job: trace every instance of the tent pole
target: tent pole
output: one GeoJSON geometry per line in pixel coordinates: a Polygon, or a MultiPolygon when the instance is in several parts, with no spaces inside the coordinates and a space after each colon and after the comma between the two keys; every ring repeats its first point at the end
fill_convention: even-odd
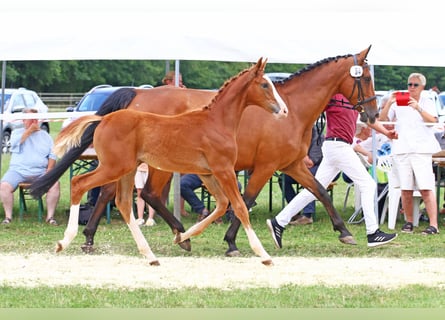
{"type": "MultiPolygon", "coordinates": [[[[181,199],[180,188],[180,173],[176,172],[173,173],[174,197],[174,211],[173,211],[175,218],[181,221],[181,214],[180,203],[181,199]]],[[[175,60],[175,87],[179,87],[180,62],[179,60],[175,60]]]]}
{"type": "MultiPolygon", "coordinates": [[[[2,65],[2,69],[1,90],[1,99],[0,103],[1,109],[1,114],[3,114],[4,110],[4,106],[5,100],[4,102],[5,93],[5,89],[6,69],[6,61],[3,61],[2,65]]],[[[1,176],[2,168],[2,163],[3,143],[3,119],[1,119],[0,122],[0,130],[1,142],[0,161],[0,174],[1,176]]]]}

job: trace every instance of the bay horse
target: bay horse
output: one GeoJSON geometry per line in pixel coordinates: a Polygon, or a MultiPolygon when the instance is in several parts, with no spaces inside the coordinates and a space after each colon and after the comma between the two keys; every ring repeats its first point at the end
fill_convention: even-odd
{"type": "Polygon", "coordinates": [[[247,208],[239,192],[234,167],[237,153],[236,136],[242,114],[248,105],[258,106],[279,117],[287,117],[287,107],[264,72],[267,61],[260,58],[257,63],[226,82],[209,104],[202,109],[174,116],[167,116],[127,109],[114,112],[104,116],[95,115],[80,117],[62,130],[56,138],[54,150],[56,155],[61,156],[69,149],[78,145],[86,128],[93,123],[98,123],[94,133],[93,143],[98,159],[99,165],[95,170],[74,177],[71,182],[71,203],[69,220],[63,239],[57,243],[56,252],[61,251],[69,245],[77,233],[80,202],[84,193],[94,187],[117,181],[116,196],[116,204],[124,220],[128,225],[140,252],[146,257],[151,265],[160,265],[152,251],[135,220],[132,210],[132,198],[135,170],[138,164],[144,162],[160,171],[191,173],[198,174],[207,188],[216,198],[216,208],[209,216],[183,233],[176,233],[175,242],[182,242],[203,232],[205,228],[224,213],[230,201],[236,215],[244,227],[252,249],[261,259],[263,264],[268,265],[272,264],[271,258],[265,250],[250,224],[247,208]]]}
{"type": "MultiPolygon", "coordinates": [[[[270,178],[278,170],[291,176],[306,188],[313,192],[325,207],[330,217],[334,231],[340,231],[339,240],[347,244],[355,244],[354,240],[332,203],[331,198],[302,162],[309,148],[311,131],[313,124],[322,112],[332,96],[336,93],[342,93],[358,109],[363,109],[362,116],[368,117],[370,122],[374,122],[377,115],[377,107],[372,80],[367,60],[371,46],[357,54],[331,57],[318,61],[293,74],[285,80],[275,83],[276,88],[286,102],[290,111],[289,116],[276,124],[268,113],[248,107],[241,117],[241,124],[237,135],[238,153],[235,170],[249,170],[250,176],[243,197],[248,207],[251,207],[259,193],[270,178]],[[363,74],[355,75],[351,74],[351,68],[362,67],[363,74]],[[262,126],[256,125],[257,118],[261,119],[262,126]]],[[[156,210],[170,226],[173,232],[183,232],[184,227],[162,204],[159,200],[160,191],[172,175],[150,167],[147,183],[141,195],[148,202],[157,202],[156,210]]],[[[31,188],[34,195],[40,195],[47,191],[90,144],[92,139],[92,132],[84,134],[81,147],[71,150],[73,155],[63,157],[51,171],[35,181],[31,188]]],[[[94,237],[99,220],[107,202],[113,198],[115,191],[115,183],[103,187],[92,216],[83,232],[87,240],[81,247],[85,252],[94,251],[94,237]]],[[[234,219],[224,238],[229,246],[226,255],[230,256],[240,254],[234,241],[240,225],[239,220],[234,219]]],[[[128,108],[136,108],[139,104],[139,110],[152,110],[154,106],[147,95],[144,101],[139,100],[137,104],[128,102],[128,108]]],[[[107,104],[117,106],[116,101],[119,97],[112,94],[98,112],[112,112],[107,104]]],[[[178,244],[185,250],[190,250],[190,245],[187,241],[178,244]]],[[[214,93],[206,91],[210,100],[214,93]]],[[[177,101],[172,98],[172,103],[177,101]]],[[[126,107],[124,102],[121,107],[126,107]]]]}

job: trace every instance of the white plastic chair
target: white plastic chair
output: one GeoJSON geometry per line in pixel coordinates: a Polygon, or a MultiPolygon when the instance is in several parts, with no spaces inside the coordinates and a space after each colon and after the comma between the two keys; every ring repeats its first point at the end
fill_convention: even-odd
{"type": "MultiPolygon", "coordinates": [[[[386,155],[378,158],[377,163],[377,167],[388,174],[388,194],[383,208],[381,217],[380,224],[384,223],[386,217],[386,213],[388,210],[388,228],[392,230],[395,229],[396,222],[400,207],[401,191],[399,187],[395,187],[394,184],[395,174],[392,170],[393,163],[391,155],[386,155]]],[[[421,195],[419,191],[414,191],[413,196],[413,225],[417,227],[419,225],[420,213],[419,207],[421,202],[421,195]]]]}

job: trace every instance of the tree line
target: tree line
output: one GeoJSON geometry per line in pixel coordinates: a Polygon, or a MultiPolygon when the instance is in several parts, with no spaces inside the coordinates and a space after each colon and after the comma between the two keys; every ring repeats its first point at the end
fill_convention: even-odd
{"type": "MultiPolygon", "coordinates": [[[[6,62],[6,87],[10,88],[25,87],[40,92],[85,92],[97,85],[101,84],[138,86],[143,84],[160,85],[163,77],[168,70],[174,70],[175,61],[155,60],[65,60],[61,61],[22,61],[6,62]]],[[[228,79],[251,65],[251,63],[243,62],[196,61],[180,61],[180,69],[184,83],[188,88],[207,89],[217,89],[228,79]]],[[[406,89],[406,82],[409,74],[413,72],[423,73],[427,79],[427,89],[435,87],[445,91],[444,67],[380,66],[374,66],[375,84],[375,90],[395,90],[406,89]]],[[[306,64],[291,64],[269,63],[265,72],[285,72],[294,73],[306,66],[306,64]]]]}

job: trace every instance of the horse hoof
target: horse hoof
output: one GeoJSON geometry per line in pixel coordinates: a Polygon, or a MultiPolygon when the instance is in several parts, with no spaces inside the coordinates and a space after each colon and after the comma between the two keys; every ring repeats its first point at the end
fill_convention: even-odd
{"type": "Polygon", "coordinates": [[[190,239],[188,239],[182,242],[179,242],[178,245],[183,249],[189,252],[191,251],[191,243],[190,239]]]}
{"type": "Polygon", "coordinates": [[[57,253],[63,250],[63,247],[61,243],[59,242],[56,244],[55,251],[57,253]]]}
{"type": "Polygon", "coordinates": [[[274,265],[272,260],[270,259],[262,261],[262,265],[263,264],[266,266],[272,266],[274,265]]]}
{"type": "Polygon", "coordinates": [[[353,237],[351,236],[346,236],[344,237],[340,237],[339,239],[342,243],[346,244],[355,245],[357,244],[353,237]]]}
{"type": "Polygon", "coordinates": [[[241,254],[239,250],[228,250],[227,252],[226,250],[225,256],[228,257],[239,257],[241,254]]]}
{"type": "Polygon", "coordinates": [[[90,254],[94,252],[95,250],[94,246],[93,245],[83,244],[81,247],[82,251],[87,254],[90,254]]]}
{"type": "Polygon", "coordinates": [[[160,266],[160,264],[158,260],[155,260],[149,263],[151,266],[160,266]]]}

